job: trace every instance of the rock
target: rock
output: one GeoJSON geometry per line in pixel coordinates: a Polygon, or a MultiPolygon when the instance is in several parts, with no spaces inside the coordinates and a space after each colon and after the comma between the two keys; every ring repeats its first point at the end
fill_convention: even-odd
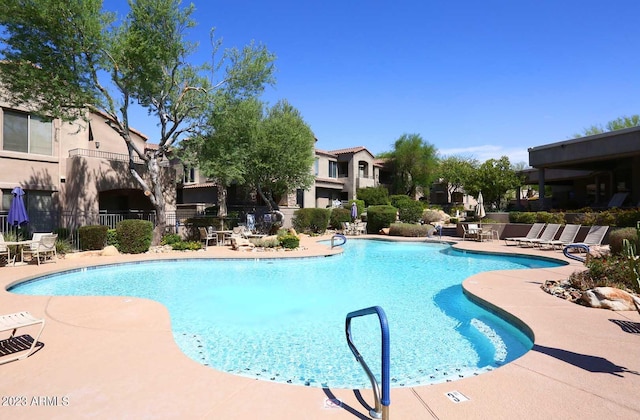
{"type": "Polygon", "coordinates": [[[100,256],[115,256],[120,254],[116,247],[111,245],[108,246],[107,246],[100,252],[100,256]]]}
{"type": "Polygon", "coordinates": [[[292,235],[297,237],[298,236],[296,230],[293,228],[289,228],[288,230],[288,234],[292,235]]]}
{"type": "Polygon", "coordinates": [[[637,305],[640,305],[640,299],[625,291],[616,288],[608,287],[598,287],[585,291],[581,296],[580,301],[590,307],[608,309],[616,311],[628,311],[639,310],[637,305]]]}
{"type": "Polygon", "coordinates": [[[389,235],[389,230],[391,229],[387,228],[383,228],[378,232],[381,234],[385,235],[389,235]]]}

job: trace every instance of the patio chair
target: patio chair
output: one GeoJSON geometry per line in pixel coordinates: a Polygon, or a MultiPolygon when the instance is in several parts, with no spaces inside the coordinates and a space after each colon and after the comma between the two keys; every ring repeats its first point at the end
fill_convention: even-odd
{"type": "Polygon", "coordinates": [[[526,239],[531,239],[538,238],[542,232],[543,228],[547,225],[544,223],[534,223],[531,227],[529,231],[526,236],[522,237],[509,237],[505,238],[505,245],[509,246],[509,242],[515,242],[515,245],[518,245],[521,240],[526,239]]]}
{"type": "Polygon", "coordinates": [[[4,339],[1,348],[0,364],[22,359],[26,358],[34,352],[40,336],[44,328],[45,323],[45,319],[37,319],[28,312],[22,312],[4,315],[0,315],[0,332],[12,330],[10,337],[5,341],[4,339]],[[35,337],[33,337],[31,343],[21,337],[15,337],[16,331],[20,328],[37,325],[40,324],[40,329],[35,337]],[[31,345],[25,353],[26,348],[26,343],[31,345]],[[18,341],[8,345],[10,340],[18,341]]]}
{"type": "Polygon", "coordinates": [[[478,224],[467,224],[469,225],[462,224],[463,232],[463,242],[467,238],[477,239],[476,240],[480,239],[479,235],[480,233],[480,229],[478,224]]]}
{"type": "Polygon", "coordinates": [[[564,246],[574,241],[581,227],[581,224],[566,224],[560,236],[557,240],[551,240],[541,241],[537,244],[542,248],[547,247],[554,250],[557,245],[560,250],[564,246]]]}
{"type": "Polygon", "coordinates": [[[613,195],[610,200],[607,206],[607,208],[618,208],[622,207],[629,193],[625,192],[618,192],[613,195]]]}
{"type": "Polygon", "coordinates": [[[588,254],[591,246],[599,247],[610,226],[601,226],[593,225],[589,230],[585,239],[581,242],[575,243],[571,243],[564,245],[563,252],[567,257],[578,260],[584,262],[584,259],[579,257],[573,256],[570,253],[571,250],[575,250],[579,253],[584,250],[588,254]]]}
{"type": "Polygon", "coordinates": [[[39,266],[42,260],[43,261],[50,259],[57,263],[57,258],[56,243],[58,234],[46,233],[33,233],[32,242],[30,243],[28,248],[24,247],[22,248],[21,253],[22,261],[25,261],[25,255],[30,255],[32,261],[35,258],[39,266]]]}
{"type": "Polygon", "coordinates": [[[524,238],[517,243],[521,246],[526,244],[530,244],[532,246],[536,246],[542,241],[547,241],[554,240],[557,233],[561,225],[559,224],[548,224],[540,236],[536,238],[524,238]]]}
{"type": "Polygon", "coordinates": [[[199,227],[200,239],[200,240],[204,242],[204,246],[205,250],[206,250],[210,242],[213,242],[215,246],[216,245],[218,244],[218,237],[216,233],[214,232],[210,233],[207,229],[203,227],[199,227]]]}
{"type": "Polygon", "coordinates": [[[6,256],[7,265],[9,264],[10,260],[10,250],[8,246],[6,245],[4,237],[2,233],[0,233],[0,257],[5,256],[6,256]]]}

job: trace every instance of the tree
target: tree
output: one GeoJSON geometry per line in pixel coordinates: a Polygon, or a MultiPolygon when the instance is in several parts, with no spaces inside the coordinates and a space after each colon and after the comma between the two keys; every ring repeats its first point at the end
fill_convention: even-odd
{"type": "Polygon", "coordinates": [[[608,122],[604,128],[600,125],[593,125],[589,127],[584,129],[582,133],[574,134],[575,138],[592,135],[601,134],[605,132],[640,126],[640,115],[635,114],[631,116],[623,116],[615,119],[608,122]]]}
{"type": "Polygon", "coordinates": [[[310,170],[314,160],[314,152],[315,138],[310,128],[296,109],[285,100],[281,100],[267,111],[259,126],[258,134],[249,148],[245,168],[245,180],[247,185],[255,189],[268,206],[270,211],[279,210],[278,201],[286,194],[297,188],[306,189],[310,187],[314,180],[310,170]]]}
{"type": "Polygon", "coordinates": [[[478,166],[478,162],[474,159],[455,156],[450,156],[440,160],[436,174],[447,186],[449,194],[452,195],[456,192],[460,192],[461,190],[465,189],[465,185],[469,184],[472,179],[475,170],[478,166]]]}
{"type": "Polygon", "coordinates": [[[233,98],[225,98],[217,101],[215,110],[209,115],[208,132],[186,139],[181,142],[178,154],[183,161],[197,166],[201,173],[208,178],[212,179],[217,184],[218,202],[218,215],[222,217],[227,215],[227,189],[234,182],[241,183],[245,182],[246,164],[249,152],[258,135],[262,118],[263,106],[256,98],[237,100],[233,98]]]}
{"type": "Polygon", "coordinates": [[[496,208],[501,208],[501,204],[508,191],[512,190],[522,185],[523,181],[523,177],[518,175],[510,163],[508,157],[503,156],[498,160],[494,159],[490,159],[481,164],[470,181],[465,187],[466,192],[476,197],[481,190],[485,203],[496,208]]]}
{"type": "Polygon", "coordinates": [[[436,151],[434,146],[426,142],[417,134],[403,134],[394,144],[394,150],[383,155],[389,159],[389,163],[392,169],[393,177],[392,189],[394,194],[406,194],[414,198],[418,187],[429,188],[435,177],[435,171],[437,166],[436,151]]]}
{"type": "MultiPolygon", "coordinates": [[[[27,106],[46,117],[74,121],[84,116],[87,107],[102,110],[110,116],[106,122],[126,143],[129,155],[129,172],[149,198],[156,212],[156,226],[154,230],[154,243],[158,243],[166,222],[165,207],[159,162],[183,136],[197,134],[207,122],[201,117],[208,114],[220,91],[231,97],[248,97],[261,92],[265,84],[272,82],[274,56],[264,47],[251,44],[240,50],[234,49],[226,50],[218,64],[196,66],[187,61],[197,46],[185,40],[185,32],[196,24],[191,18],[193,6],[182,8],[179,0],[131,0],[129,13],[116,24],[115,15],[101,10],[101,0],[72,0],[62,1],[28,0],[22,1],[0,0],[2,33],[0,77],[4,86],[4,99],[13,104],[27,106]],[[131,139],[129,121],[129,106],[136,101],[158,119],[161,133],[156,150],[141,150],[131,139]],[[146,179],[134,164],[135,157],[143,160],[148,174],[146,179]],[[215,75],[222,68],[223,76],[219,81],[205,75],[210,71],[215,75]]],[[[214,53],[220,47],[220,42],[213,42],[214,53]]]]}

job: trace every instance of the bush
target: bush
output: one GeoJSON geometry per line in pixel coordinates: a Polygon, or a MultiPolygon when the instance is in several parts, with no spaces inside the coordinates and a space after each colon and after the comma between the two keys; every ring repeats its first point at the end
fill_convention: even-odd
{"type": "Polygon", "coordinates": [[[182,241],[180,240],[169,244],[173,250],[198,250],[202,248],[202,244],[201,242],[191,241],[182,241]]]}
{"type": "Polygon", "coordinates": [[[69,253],[73,251],[72,245],[67,238],[63,239],[59,237],[58,237],[55,244],[56,248],[56,253],[59,254],[63,255],[69,253]]]}
{"type": "Polygon", "coordinates": [[[536,222],[543,223],[547,223],[564,224],[565,222],[564,213],[561,212],[553,213],[542,211],[536,213],[536,222]]]}
{"type": "Polygon", "coordinates": [[[278,237],[270,236],[266,236],[268,237],[258,238],[253,238],[250,240],[254,245],[258,247],[269,248],[276,248],[280,245],[280,241],[278,237]]]}
{"type": "Polygon", "coordinates": [[[182,242],[180,235],[176,234],[167,234],[165,235],[164,235],[161,241],[161,245],[172,245],[179,242],[182,242]]]}
{"type": "Polygon", "coordinates": [[[588,269],[581,272],[575,272],[569,277],[570,285],[580,290],[587,290],[596,287],[613,287],[625,290],[638,292],[640,289],[635,279],[635,276],[625,257],[612,255],[605,258],[588,258],[586,265],[588,269]]]}
{"type": "Polygon", "coordinates": [[[618,255],[622,253],[623,245],[623,238],[628,240],[638,248],[638,238],[637,233],[635,228],[627,228],[622,228],[611,231],[609,235],[609,244],[611,253],[618,255]]]}
{"type": "Polygon", "coordinates": [[[405,200],[398,201],[396,206],[394,206],[398,209],[399,217],[399,221],[406,223],[416,223],[421,220],[423,215],[424,207],[422,203],[418,201],[412,200],[407,197],[409,199],[405,200]]]}
{"type": "Polygon", "coordinates": [[[295,211],[292,223],[294,228],[299,232],[324,233],[328,226],[331,209],[309,208],[304,208],[295,211]]]}
{"type": "Polygon", "coordinates": [[[387,205],[390,203],[387,189],[384,187],[369,187],[365,188],[358,188],[356,191],[356,195],[359,200],[363,200],[366,207],[381,205],[387,205]]]}
{"type": "Polygon", "coordinates": [[[395,207],[388,205],[381,205],[377,206],[370,206],[367,210],[367,233],[378,233],[383,228],[389,227],[392,223],[396,222],[397,210],[395,207]]]}
{"type": "Polygon", "coordinates": [[[446,215],[443,211],[430,208],[424,211],[422,215],[422,222],[425,224],[432,224],[436,222],[442,222],[446,220],[446,215]]]}
{"type": "Polygon", "coordinates": [[[299,244],[300,240],[298,236],[288,233],[284,235],[279,237],[279,243],[283,248],[290,249],[294,249],[299,247],[299,244]]]}
{"type": "Polygon", "coordinates": [[[81,226],[78,230],[80,249],[84,251],[89,250],[99,250],[103,249],[106,243],[108,227],[101,225],[90,225],[88,226],[81,226]]]}
{"type": "Polygon", "coordinates": [[[422,225],[402,223],[391,223],[389,231],[389,236],[417,237],[426,237],[431,235],[435,230],[434,226],[430,225],[422,225]]]}
{"type": "Polygon", "coordinates": [[[515,223],[532,224],[537,221],[537,217],[535,212],[509,212],[509,219],[510,223],[515,223]]]}
{"type": "Polygon", "coordinates": [[[329,226],[333,229],[338,230],[342,228],[342,222],[351,222],[350,210],[343,208],[334,208],[331,210],[329,226]]]}
{"type": "Polygon", "coordinates": [[[577,223],[588,226],[598,225],[607,226],[616,226],[616,211],[604,211],[602,212],[595,212],[585,213],[579,217],[577,223]]]}
{"type": "Polygon", "coordinates": [[[147,252],[149,249],[151,244],[153,231],[153,225],[151,222],[142,220],[130,219],[132,220],[122,220],[116,225],[117,239],[119,246],[119,251],[125,253],[135,254],[147,252]]]}
{"type": "Polygon", "coordinates": [[[118,249],[119,249],[117,239],[117,233],[116,229],[108,229],[107,233],[106,244],[106,245],[110,246],[114,246],[118,249]]]}

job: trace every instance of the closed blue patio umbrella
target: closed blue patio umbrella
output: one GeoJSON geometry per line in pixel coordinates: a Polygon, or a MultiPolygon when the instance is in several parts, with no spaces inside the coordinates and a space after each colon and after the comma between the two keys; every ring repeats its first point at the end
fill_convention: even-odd
{"type": "Polygon", "coordinates": [[[355,202],[353,202],[351,208],[351,216],[353,222],[357,217],[358,216],[357,205],[355,202]]]}
{"type": "Polygon", "coordinates": [[[23,197],[25,194],[21,187],[15,187],[12,191],[13,197],[9,211],[7,221],[9,225],[14,226],[20,226],[29,223],[29,218],[24,204],[23,197]]]}

